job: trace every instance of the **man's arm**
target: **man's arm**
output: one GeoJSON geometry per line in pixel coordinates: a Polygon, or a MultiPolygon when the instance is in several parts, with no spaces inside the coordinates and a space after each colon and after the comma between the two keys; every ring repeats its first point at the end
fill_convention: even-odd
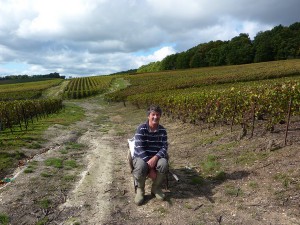
{"type": "Polygon", "coordinates": [[[144,161],[147,156],[146,151],[146,138],[144,134],[144,127],[145,126],[141,125],[137,128],[137,130],[135,134],[135,146],[134,157],[142,158],[144,161]]]}
{"type": "Polygon", "coordinates": [[[161,147],[160,149],[156,155],[159,158],[167,158],[168,144],[168,139],[166,130],[163,127],[161,131],[163,133],[161,140],[161,147]]]}

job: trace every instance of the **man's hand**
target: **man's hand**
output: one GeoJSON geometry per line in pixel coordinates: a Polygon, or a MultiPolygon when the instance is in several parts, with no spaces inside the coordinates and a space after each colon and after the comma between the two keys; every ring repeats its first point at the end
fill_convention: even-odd
{"type": "Polygon", "coordinates": [[[153,180],[157,179],[156,178],[156,169],[155,169],[158,159],[158,157],[157,156],[153,156],[147,163],[149,167],[149,172],[148,177],[152,179],[153,180]]]}
{"type": "Polygon", "coordinates": [[[158,159],[158,158],[156,155],[152,157],[147,163],[150,169],[154,169],[156,166],[158,159]]]}

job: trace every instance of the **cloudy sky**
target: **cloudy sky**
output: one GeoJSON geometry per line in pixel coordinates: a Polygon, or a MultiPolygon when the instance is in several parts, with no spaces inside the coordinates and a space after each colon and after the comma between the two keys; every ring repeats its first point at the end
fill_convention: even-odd
{"type": "Polygon", "coordinates": [[[0,0],[0,76],[15,74],[44,74],[55,72],[68,76],[87,76],[107,74],[137,68],[150,62],[162,60],[167,55],[186,50],[199,44],[214,40],[228,40],[242,33],[248,33],[252,40],[259,31],[269,30],[280,24],[287,26],[300,21],[300,0],[294,0],[157,0],[0,0]]]}

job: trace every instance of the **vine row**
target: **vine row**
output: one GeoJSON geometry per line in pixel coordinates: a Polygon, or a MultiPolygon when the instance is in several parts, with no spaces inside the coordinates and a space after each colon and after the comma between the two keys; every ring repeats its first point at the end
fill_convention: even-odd
{"type": "Polygon", "coordinates": [[[34,119],[38,119],[43,116],[46,116],[50,114],[58,112],[63,106],[62,99],[43,99],[39,100],[16,100],[12,101],[0,102],[0,132],[6,129],[10,129],[12,133],[15,125],[19,126],[21,130],[24,128],[27,130],[29,122],[34,122],[34,119]]]}
{"type": "Polygon", "coordinates": [[[197,124],[206,123],[215,124],[219,123],[228,124],[232,126],[238,124],[242,126],[244,135],[250,130],[253,135],[255,121],[259,120],[263,121],[267,130],[273,130],[275,125],[279,123],[283,123],[287,121],[287,115],[299,115],[300,91],[300,81],[288,81],[280,83],[270,81],[261,85],[240,86],[228,85],[223,88],[220,86],[213,88],[212,87],[200,89],[171,90],[163,92],[146,93],[129,96],[127,100],[139,107],[144,107],[150,104],[159,104],[164,110],[167,115],[180,119],[185,122],[197,124]]]}
{"type": "Polygon", "coordinates": [[[82,98],[102,93],[108,89],[112,80],[112,76],[96,76],[94,77],[89,77],[75,78],[71,80],[70,81],[65,89],[65,96],[68,98],[73,98],[75,99],[82,98]]]}

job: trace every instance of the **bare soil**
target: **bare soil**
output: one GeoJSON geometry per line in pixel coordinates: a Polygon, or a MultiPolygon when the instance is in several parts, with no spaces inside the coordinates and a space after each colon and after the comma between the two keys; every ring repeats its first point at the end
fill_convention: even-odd
{"type": "Polygon", "coordinates": [[[14,181],[0,187],[0,213],[8,215],[11,224],[155,224],[264,224],[281,225],[300,224],[300,122],[292,122],[286,145],[284,143],[286,124],[276,126],[272,133],[268,132],[258,123],[251,139],[249,134],[242,138],[239,125],[231,131],[230,125],[210,127],[187,124],[171,118],[163,117],[161,123],[167,128],[169,140],[169,150],[171,171],[178,175],[180,181],[178,182],[170,176],[168,188],[164,190],[166,194],[166,201],[158,201],[150,195],[151,182],[147,180],[145,204],[138,206],[133,203],[134,193],[133,183],[126,156],[128,150],[127,139],[132,137],[137,126],[146,120],[145,109],[138,109],[130,105],[104,103],[100,96],[83,100],[73,102],[86,109],[86,118],[70,126],[54,125],[46,131],[45,136],[48,141],[26,165],[18,168],[11,176],[15,177],[14,181]],[[50,158],[60,158],[66,163],[60,168],[46,165],[45,161],[50,158]],[[65,162],[76,161],[76,166],[70,166],[65,162]],[[30,168],[32,172],[24,172],[30,168]]]}

